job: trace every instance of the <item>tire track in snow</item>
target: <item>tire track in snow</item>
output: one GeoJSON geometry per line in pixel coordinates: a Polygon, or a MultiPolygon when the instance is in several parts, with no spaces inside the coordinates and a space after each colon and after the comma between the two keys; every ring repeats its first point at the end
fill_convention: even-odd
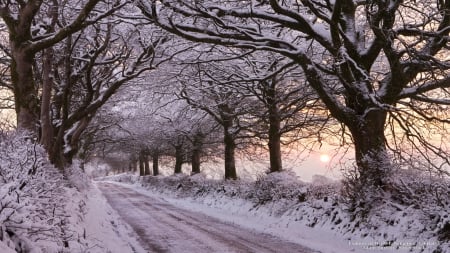
{"type": "Polygon", "coordinates": [[[103,193],[110,204],[137,233],[140,241],[148,252],[167,253],[191,252],[196,253],[210,253],[214,252],[227,253],[241,253],[253,252],[258,253],[271,252],[308,253],[317,252],[297,244],[285,241],[270,235],[259,233],[231,224],[225,223],[217,219],[201,214],[178,208],[162,200],[144,195],[130,189],[113,184],[103,182],[98,184],[99,188],[103,193]]]}
{"type": "MultiPolygon", "coordinates": [[[[159,209],[174,219],[187,224],[204,233],[211,236],[216,240],[222,241],[227,244],[234,247],[238,247],[240,251],[245,252],[271,252],[275,253],[277,252],[264,245],[261,245],[252,241],[246,240],[246,236],[248,237],[248,231],[244,231],[246,235],[242,236],[240,231],[236,231],[235,227],[229,224],[220,222],[220,223],[228,225],[218,227],[204,226],[205,222],[218,222],[212,218],[203,216],[201,220],[196,217],[194,217],[188,213],[181,213],[171,210],[171,205],[166,209],[159,209]],[[229,228],[233,228],[230,232],[229,228]]],[[[252,230],[251,233],[255,233],[252,230]]],[[[265,236],[269,235],[261,234],[265,236]]]]}

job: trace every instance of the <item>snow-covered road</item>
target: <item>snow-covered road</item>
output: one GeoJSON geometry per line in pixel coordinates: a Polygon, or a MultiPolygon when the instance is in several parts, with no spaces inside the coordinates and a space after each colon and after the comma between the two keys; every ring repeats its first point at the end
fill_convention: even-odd
{"type": "Polygon", "coordinates": [[[255,232],[232,224],[228,224],[203,214],[193,212],[176,207],[160,199],[143,195],[131,189],[108,183],[98,183],[98,187],[103,193],[110,204],[135,231],[139,235],[139,240],[148,252],[171,252],[175,253],[182,252],[208,253],[217,252],[223,253],[228,252],[291,252],[303,253],[318,252],[270,235],[255,232]]]}

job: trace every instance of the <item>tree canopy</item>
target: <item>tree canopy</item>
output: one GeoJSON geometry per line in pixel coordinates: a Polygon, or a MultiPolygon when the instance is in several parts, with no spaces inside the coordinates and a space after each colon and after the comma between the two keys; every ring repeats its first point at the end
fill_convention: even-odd
{"type": "MultiPolygon", "coordinates": [[[[141,0],[139,5],[146,16],[168,31],[193,41],[254,50],[271,51],[292,59],[303,71],[307,83],[314,89],[333,117],[344,124],[351,134],[355,149],[355,154],[361,180],[375,186],[382,186],[392,166],[387,148],[398,149],[397,142],[386,139],[385,131],[388,120],[395,133],[403,132],[408,140],[415,145],[419,143],[426,149],[448,162],[447,157],[439,145],[434,145],[426,139],[415,123],[419,121],[432,125],[448,124],[447,107],[450,103],[449,89],[450,85],[448,50],[450,26],[450,1],[356,1],[350,0],[324,1],[228,1],[224,3],[220,1],[149,1],[141,0]]],[[[447,127],[441,127],[441,131],[446,131],[447,127]]]]}

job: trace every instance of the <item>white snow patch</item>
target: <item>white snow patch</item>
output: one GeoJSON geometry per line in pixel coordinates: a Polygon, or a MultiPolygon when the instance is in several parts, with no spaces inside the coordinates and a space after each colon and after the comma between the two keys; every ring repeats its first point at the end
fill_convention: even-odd
{"type": "Polygon", "coordinates": [[[16,253],[16,251],[7,246],[4,242],[0,241],[0,252],[5,253],[16,253]]]}
{"type": "Polygon", "coordinates": [[[87,212],[84,220],[85,228],[85,234],[88,239],[93,242],[98,242],[88,251],[91,253],[100,253],[109,252],[111,253],[146,252],[142,246],[138,243],[137,238],[134,232],[128,224],[120,218],[119,214],[110,206],[95,184],[89,192],[86,207],[87,212]]]}
{"type": "Polygon", "coordinates": [[[242,199],[232,199],[225,196],[221,198],[215,198],[207,195],[201,202],[194,198],[187,198],[181,199],[172,197],[166,194],[151,192],[137,184],[130,185],[128,184],[113,182],[121,186],[129,188],[147,196],[154,197],[164,200],[178,207],[191,211],[203,213],[206,215],[253,230],[273,235],[295,243],[303,245],[312,249],[318,250],[324,253],[340,253],[344,252],[367,253],[367,250],[360,249],[351,245],[341,236],[325,228],[312,228],[299,224],[288,215],[280,217],[275,217],[269,214],[272,212],[266,207],[260,207],[254,208],[254,204],[242,199]]]}
{"type": "Polygon", "coordinates": [[[393,196],[375,196],[373,200],[375,204],[369,212],[364,214],[356,210],[351,211],[352,205],[344,200],[341,191],[341,183],[322,177],[315,176],[312,183],[297,181],[291,173],[275,173],[260,177],[254,182],[241,180],[233,181],[211,180],[200,174],[192,176],[182,175],[163,177],[142,177],[126,174],[103,178],[99,180],[113,180],[134,185],[127,186],[145,195],[162,199],[171,203],[178,207],[201,213],[254,230],[271,234],[325,253],[336,252],[407,252],[436,253],[446,252],[450,247],[450,242],[447,242],[450,220],[447,208],[442,206],[447,198],[448,181],[431,177],[427,179],[426,175],[401,170],[396,172],[397,177],[391,178],[391,184],[399,189],[392,192],[393,196]],[[439,192],[433,191],[439,198],[442,203],[438,205],[426,189],[432,186],[439,192]],[[405,188],[406,183],[410,195],[404,195],[405,188]],[[397,201],[401,197],[405,202],[397,201]]]}

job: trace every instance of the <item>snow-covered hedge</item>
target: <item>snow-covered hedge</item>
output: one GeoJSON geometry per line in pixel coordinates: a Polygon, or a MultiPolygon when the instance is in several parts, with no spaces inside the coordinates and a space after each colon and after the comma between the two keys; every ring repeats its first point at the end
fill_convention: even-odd
{"type": "Polygon", "coordinates": [[[41,146],[30,140],[30,137],[23,133],[0,133],[0,241],[19,252],[82,252],[73,250],[84,247],[76,222],[82,218],[84,203],[84,198],[71,182],[77,182],[81,185],[79,177],[72,168],[68,175],[72,180],[66,180],[62,173],[49,163],[45,150],[41,146]]]}
{"type": "Polygon", "coordinates": [[[341,183],[320,177],[316,177],[312,183],[299,182],[294,175],[288,172],[261,175],[255,182],[210,180],[199,174],[193,176],[177,175],[166,177],[155,177],[151,176],[141,177],[125,174],[103,178],[102,180],[111,180],[126,183],[136,183],[154,192],[178,198],[188,198],[207,205],[219,207],[242,202],[234,200],[239,199],[252,203],[248,212],[256,212],[260,209],[264,209],[271,216],[282,217],[300,225],[333,231],[343,236],[349,243],[363,249],[380,250],[392,250],[386,252],[395,252],[399,250],[406,252],[431,252],[435,253],[446,252],[450,249],[450,221],[449,216],[450,184],[447,179],[431,177],[423,173],[398,170],[390,180],[390,188],[385,190],[381,199],[377,199],[377,205],[363,214],[351,205],[343,192],[341,183]]]}

